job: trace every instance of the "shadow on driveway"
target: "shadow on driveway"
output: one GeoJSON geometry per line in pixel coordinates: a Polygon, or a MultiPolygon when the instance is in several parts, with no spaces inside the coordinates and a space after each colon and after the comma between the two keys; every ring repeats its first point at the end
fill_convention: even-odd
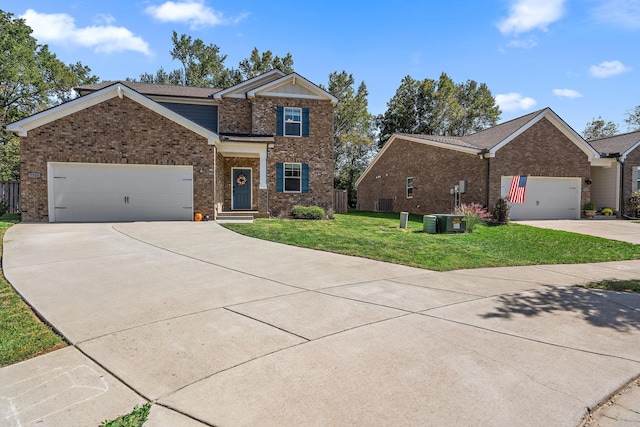
{"type": "Polygon", "coordinates": [[[640,330],[640,294],[627,294],[616,292],[586,290],[578,287],[549,288],[516,294],[504,295],[496,298],[497,305],[494,311],[479,315],[485,319],[497,318],[511,319],[519,315],[529,317],[565,312],[574,313],[593,326],[614,329],[621,332],[628,332],[632,330],[640,330]]]}

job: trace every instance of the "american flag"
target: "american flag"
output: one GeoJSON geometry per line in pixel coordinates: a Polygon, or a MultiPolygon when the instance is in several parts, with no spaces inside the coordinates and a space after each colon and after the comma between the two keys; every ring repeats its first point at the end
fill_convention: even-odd
{"type": "Polygon", "coordinates": [[[507,200],[512,203],[524,203],[525,199],[526,186],[527,180],[527,176],[513,176],[511,184],[509,191],[507,200]]]}

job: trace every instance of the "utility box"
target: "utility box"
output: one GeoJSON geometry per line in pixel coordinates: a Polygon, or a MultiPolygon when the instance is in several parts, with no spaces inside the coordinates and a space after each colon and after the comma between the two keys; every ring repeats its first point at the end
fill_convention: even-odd
{"type": "Polygon", "coordinates": [[[408,212],[401,212],[400,215],[400,228],[402,229],[406,229],[407,227],[408,220],[409,214],[408,212]]]}
{"type": "Polygon", "coordinates": [[[437,224],[436,227],[438,233],[464,233],[466,230],[466,217],[463,215],[439,214],[435,215],[437,224]]]}
{"type": "Polygon", "coordinates": [[[437,232],[437,220],[436,216],[432,215],[424,215],[423,218],[423,231],[430,234],[436,234],[437,232]]]}

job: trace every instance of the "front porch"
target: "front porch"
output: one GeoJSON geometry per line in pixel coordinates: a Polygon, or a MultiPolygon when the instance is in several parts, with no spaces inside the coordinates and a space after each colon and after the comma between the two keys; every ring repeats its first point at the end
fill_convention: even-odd
{"type": "Polygon", "coordinates": [[[273,136],[267,135],[255,135],[221,134],[217,152],[217,162],[215,218],[262,217],[269,217],[267,173],[267,150],[273,146],[273,136]]]}

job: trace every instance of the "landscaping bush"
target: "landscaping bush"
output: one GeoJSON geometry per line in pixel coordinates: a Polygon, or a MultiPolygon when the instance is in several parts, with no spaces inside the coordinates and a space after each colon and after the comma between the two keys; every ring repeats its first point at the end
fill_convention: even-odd
{"type": "Polygon", "coordinates": [[[8,208],[9,208],[8,204],[5,200],[1,199],[0,200],[0,216],[2,216],[6,213],[8,212],[8,208]]]}
{"type": "Polygon", "coordinates": [[[475,228],[479,225],[484,225],[488,219],[489,219],[493,216],[488,212],[485,207],[480,204],[476,203],[469,204],[462,204],[454,209],[454,214],[459,215],[464,215],[466,218],[466,232],[473,232],[475,228]]]}
{"type": "Polygon", "coordinates": [[[626,215],[636,218],[640,218],[640,189],[632,193],[632,194],[626,202],[625,207],[626,215]]]}
{"type": "Polygon", "coordinates": [[[324,209],[318,206],[305,206],[297,205],[292,208],[291,212],[291,216],[296,219],[322,219],[327,215],[324,209]]]}
{"type": "Polygon", "coordinates": [[[506,198],[501,198],[494,204],[493,213],[493,218],[496,223],[500,223],[505,224],[509,222],[509,213],[510,207],[506,198]]]}

